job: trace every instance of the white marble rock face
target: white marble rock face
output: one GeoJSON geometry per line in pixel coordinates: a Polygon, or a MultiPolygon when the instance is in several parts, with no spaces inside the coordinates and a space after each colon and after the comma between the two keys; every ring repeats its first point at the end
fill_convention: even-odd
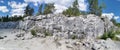
{"type": "Polygon", "coordinates": [[[62,36],[69,38],[70,36],[74,35],[78,37],[79,38],[84,38],[81,36],[84,36],[88,38],[91,37],[95,38],[102,35],[104,32],[104,23],[100,18],[100,17],[93,15],[88,15],[76,17],[66,17],[63,15],[58,14],[60,15],[47,14],[49,15],[42,15],[38,16],[26,17],[24,21],[20,21],[19,24],[19,28],[27,30],[31,28],[35,28],[36,27],[40,29],[39,32],[42,33],[43,33],[43,30],[47,30],[48,31],[54,35],[60,36],[61,34],[60,35],[56,33],[62,33],[62,36]],[[68,34],[69,36],[69,37],[67,36],[68,34]],[[70,32],[72,33],[69,33],[70,32]]]}
{"type": "Polygon", "coordinates": [[[23,21],[13,22],[0,22],[0,33],[4,33],[2,37],[7,36],[6,38],[2,39],[0,39],[0,50],[119,50],[120,43],[119,42],[115,42],[110,39],[105,40],[95,39],[98,37],[104,34],[104,32],[105,28],[108,32],[113,26],[113,25],[111,21],[106,18],[104,18],[104,21],[100,19],[102,18],[95,15],[90,14],[88,15],[83,15],[76,17],[67,17],[61,14],[49,14],[47,15],[31,16],[25,17],[23,21]],[[35,37],[31,34],[30,30],[33,29],[37,30],[37,35],[39,35],[44,36],[42,37],[35,37]],[[45,38],[43,38],[45,36],[42,34],[46,32],[44,31],[50,32],[48,33],[53,34],[53,36],[49,36],[45,38]],[[79,39],[72,40],[73,35],[77,37],[79,39]],[[11,29],[7,31],[6,29],[11,29]],[[3,30],[4,28],[4,32],[3,30]],[[11,30],[12,29],[14,30],[11,30]]]}

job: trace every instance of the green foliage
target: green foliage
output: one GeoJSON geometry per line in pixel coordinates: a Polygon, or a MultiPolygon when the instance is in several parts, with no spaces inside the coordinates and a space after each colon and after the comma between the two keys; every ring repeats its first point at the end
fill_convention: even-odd
{"type": "Polygon", "coordinates": [[[77,6],[78,6],[78,0],[75,0],[74,4],[73,2],[73,7],[69,7],[67,10],[63,11],[64,16],[65,15],[74,16],[79,16],[80,14],[80,12],[77,6]]]}
{"type": "Polygon", "coordinates": [[[93,14],[100,16],[101,16],[102,12],[102,9],[105,8],[105,4],[103,2],[99,7],[98,0],[90,0],[88,1],[89,5],[89,10],[90,12],[88,13],[93,14]]]}
{"type": "Polygon", "coordinates": [[[32,16],[34,12],[34,9],[28,5],[27,5],[24,11],[24,15],[27,16],[32,16]]]}
{"type": "Polygon", "coordinates": [[[77,39],[77,36],[73,35],[70,37],[73,39],[77,39]]]}
{"type": "Polygon", "coordinates": [[[35,36],[37,35],[35,30],[32,29],[31,32],[32,35],[35,36]]]}
{"type": "Polygon", "coordinates": [[[115,36],[118,35],[120,32],[116,31],[113,31],[112,29],[112,31],[105,33],[101,36],[101,39],[107,40],[105,39],[110,38],[113,40],[115,40],[119,41],[120,39],[117,37],[115,36]]]}
{"type": "Polygon", "coordinates": [[[54,4],[45,4],[45,8],[46,9],[42,10],[42,5],[39,6],[38,14],[36,15],[43,15],[51,13],[53,13],[54,8],[54,4]]]}
{"type": "Polygon", "coordinates": [[[22,16],[16,16],[18,15],[12,16],[7,16],[9,15],[5,16],[1,16],[0,21],[0,22],[4,22],[15,21],[23,20],[24,17],[22,16]]]}
{"type": "Polygon", "coordinates": [[[46,36],[52,36],[54,34],[52,34],[47,31],[45,31],[44,34],[46,36]]]}
{"type": "Polygon", "coordinates": [[[65,11],[63,11],[64,16],[65,15],[74,16],[79,16],[80,14],[80,13],[79,9],[74,8],[70,7],[65,11]]]}
{"type": "Polygon", "coordinates": [[[108,37],[108,33],[104,33],[101,37],[102,40],[103,38],[105,41],[108,37]]]}
{"type": "Polygon", "coordinates": [[[120,27],[120,23],[117,23],[115,19],[112,18],[111,20],[115,26],[120,27]]]}

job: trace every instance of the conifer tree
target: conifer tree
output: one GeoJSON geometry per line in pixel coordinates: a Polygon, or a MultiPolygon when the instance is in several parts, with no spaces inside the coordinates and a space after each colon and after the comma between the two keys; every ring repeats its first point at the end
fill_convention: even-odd
{"type": "Polygon", "coordinates": [[[24,15],[27,16],[32,16],[34,12],[34,9],[28,5],[27,5],[25,10],[24,11],[24,15]]]}
{"type": "Polygon", "coordinates": [[[106,7],[105,6],[104,4],[100,5],[99,6],[98,0],[88,0],[89,4],[89,12],[90,14],[94,14],[100,16],[101,16],[102,12],[102,9],[106,7]]]}
{"type": "Polygon", "coordinates": [[[39,6],[38,15],[42,14],[40,15],[50,14],[48,13],[53,13],[54,8],[54,4],[44,4],[45,7],[43,11],[42,7],[43,9],[43,5],[42,4],[39,6]]]}
{"type": "Polygon", "coordinates": [[[63,11],[64,16],[65,15],[74,16],[79,16],[80,14],[80,12],[78,8],[78,0],[75,0],[72,6],[74,7],[69,7],[67,10],[63,11]]]}

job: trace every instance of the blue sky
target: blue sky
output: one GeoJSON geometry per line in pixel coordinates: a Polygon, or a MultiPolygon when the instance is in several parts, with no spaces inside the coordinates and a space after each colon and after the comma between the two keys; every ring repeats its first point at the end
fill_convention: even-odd
{"type": "MultiPolygon", "coordinates": [[[[56,10],[55,13],[60,13],[66,9],[70,6],[71,6],[71,4],[75,1],[73,0],[62,0],[58,2],[58,0],[0,0],[0,16],[11,15],[11,16],[16,15],[23,15],[25,7],[28,5],[26,4],[31,4],[29,5],[35,9],[35,14],[38,10],[38,6],[43,2],[48,3],[55,3],[55,5],[54,5],[56,10]]],[[[119,15],[120,17],[120,0],[99,0],[99,2],[104,2],[106,4],[106,8],[103,10],[103,14],[105,15],[109,15],[117,17],[115,19],[118,21],[116,22],[120,22],[119,18],[120,20],[119,15]]],[[[87,11],[88,5],[88,3],[86,3],[86,0],[79,0],[79,9],[82,11],[87,11]]]]}
{"type": "Polygon", "coordinates": [[[103,12],[106,13],[113,13],[118,16],[120,16],[120,0],[103,0],[104,3],[105,1],[106,7],[103,12]]]}
{"type": "Polygon", "coordinates": [[[117,16],[116,17],[117,22],[120,22],[120,17],[119,19],[120,15],[120,0],[99,0],[105,3],[106,5],[106,7],[103,11],[103,13],[107,13],[110,14],[108,13],[115,15],[113,16],[117,16]]]}

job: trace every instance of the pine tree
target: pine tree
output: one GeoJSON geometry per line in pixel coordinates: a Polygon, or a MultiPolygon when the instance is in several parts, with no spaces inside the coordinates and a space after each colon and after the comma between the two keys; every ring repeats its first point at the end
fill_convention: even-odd
{"type": "Polygon", "coordinates": [[[29,12],[29,16],[32,16],[34,12],[34,9],[32,8],[30,8],[29,12]]]}
{"type": "Polygon", "coordinates": [[[30,7],[31,6],[27,5],[25,10],[24,11],[25,16],[29,16],[29,11],[30,7]]]}
{"type": "Polygon", "coordinates": [[[67,10],[63,11],[64,16],[65,15],[74,16],[79,16],[80,14],[80,12],[78,8],[78,0],[75,0],[72,6],[74,7],[69,7],[67,10]]]}
{"type": "Polygon", "coordinates": [[[34,12],[34,9],[28,5],[27,5],[25,10],[24,11],[24,15],[27,16],[32,16],[34,12]]]}
{"type": "Polygon", "coordinates": [[[46,14],[53,13],[54,8],[54,4],[46,4],[46,6],[44,10],[43,14],[46,14]]]}
{"type": "Polygon", "coordinates": [[[96,14],[98,7],[98,0],[89,0],[89,9],[91,14],[96,14]]]}
{"type": "Polygon", "coordinates": [[[99,7],[98,0],[90,0],[88,1],[89,3],[89,12],[90,14],[94,14],[100,16],[101,16],[102,12],[102,9],[105,8],[105,5],[100,5],[99,7]]]}
{"type": "Polygon", "coordinates": [[[37,15],[43,14],[42,13],[42,3],[39,7],[37,15]]]}
{"type": "Polygon", "coordinates": [[[42,3],[39,7],[38,14],[36,15],[41,15],[39,14],[43,15],[51,13],[53,13],[54,8],[54,4],[44,4],[45,7],[43,11],[42,9],[43,7],[42,3]]]}

